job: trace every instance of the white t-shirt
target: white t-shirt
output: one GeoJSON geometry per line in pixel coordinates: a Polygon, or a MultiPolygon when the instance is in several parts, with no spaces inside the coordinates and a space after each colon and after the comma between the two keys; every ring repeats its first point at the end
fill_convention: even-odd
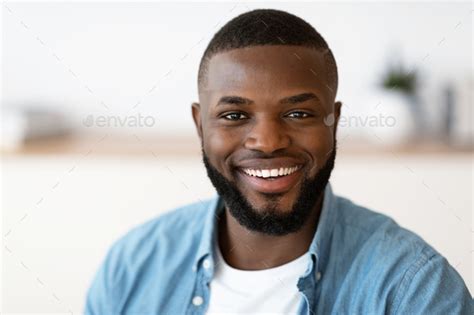
{"type": "Polygon", "coordinates": [[[268,269],[260,270],[242,270],[236,269],[228,265],[224,260],[218,246],[216,246],[217,259],[214,276],[210,284],[210,301],[206,315],[239,314],[297,314],[298,308],[301,302],[302,296],[297,287],[297,281],[306,270],[308,263],[308,255],[307,253],[290,262],[280,266],[268,269]]]}

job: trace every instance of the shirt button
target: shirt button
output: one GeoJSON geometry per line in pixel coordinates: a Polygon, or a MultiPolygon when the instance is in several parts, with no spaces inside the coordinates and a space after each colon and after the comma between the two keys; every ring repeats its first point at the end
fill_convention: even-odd
{"type": "Polygon", "coordinates": [[[200,306],[203,302],[203,298],[200,296],[195,296],[192,301],[193,305],[198,306],[200,306]]]}
{"type": "Polygon", "coordinates": [[[206,258],[203,262],[203,266],[205,269],[209,269],[211,266],[211,262],[207,259],[206,258]]]}
{"type": "Polygon", "coordinates": [[[319,281],[320,280],[322,275],[321,272],[317,272],[316,275],[316,280],[319,281]]]}

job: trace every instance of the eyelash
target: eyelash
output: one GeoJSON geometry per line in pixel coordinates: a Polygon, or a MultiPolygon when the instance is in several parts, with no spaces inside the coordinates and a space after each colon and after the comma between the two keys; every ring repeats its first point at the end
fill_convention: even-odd
{"type": "MultiPolygon", "coordinates": [[[[306,115],[303,117],[291,117],[289,118],[303,119],[311,117],[312,115],[306,112],[300,111],[293,111],[286,116],[288,116],[297,113],[306,115]]],[[[227,116],[234,115],[245,115],[245,114],[238,112],[230,112],[232,113],[228,113],[222,116],[223,119],[230,121],[235,121],[244,120],[242,119],[231,119],[227,118],[227,116]]]]}
{"type": "Polygon", "coordinates": [[[227,116],[234,115],[244,115],[243,113],[235,112],[230,112],[232,113],[228,113],[222,116],[222,118],[224,118],[226,120],[233,121],[237,121],[242,119],[230,119],[226,118],[227,116]]]}

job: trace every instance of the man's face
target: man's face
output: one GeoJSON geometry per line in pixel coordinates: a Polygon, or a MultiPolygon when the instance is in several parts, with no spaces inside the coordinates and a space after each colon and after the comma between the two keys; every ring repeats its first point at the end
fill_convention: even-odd
{"type": "MultiPolygon", "coordinates": [[[[327,79],[323,53],[312,49],[296,46],[258,46],[233,50],[215,55],[209,61],[206,79],[199,92],[200,104],[193,104],[193,117],[201,139],[204,161],[212,182],[229,207],[240,208],[230,212],[236,217],[252,211],[251,217],[267,223],[283,224],[294,217],[295,212],[313,208],[330,175],[335,156],[335,136],[341,103],[334,103],[335,96],[327,79]],[[312,192],[311,185],[323,187],[312,192]]],[[[273,234],[282,234],[295,231],[301,223],[287,228],[266,229],[262,227],[261,231],[273,234]]],[[[251,229],[258,230],[259,226],[250,226],[237,217],[240,223],[251,229]]]]}

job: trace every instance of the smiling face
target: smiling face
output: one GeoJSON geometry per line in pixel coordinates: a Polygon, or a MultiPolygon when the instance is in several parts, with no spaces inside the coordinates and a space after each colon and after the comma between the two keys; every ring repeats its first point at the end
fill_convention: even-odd
{"type": "MultiPolygon", "coordinates": [[[[323,52],[300,46],[253,46],[216,54],[209,61],[206,78],[199,91],[200,104],[192,104],[193,117],[202,143],[204,159],[211,180],[230,208],[238,208],[230,213],[252,212],[253,219],[272,220],[277,224],[282,224],[303,207],[313,209],[318,197],[312,189],[318,183],[322,191],[329,177],[335,155],[335,137],[341,104],[334,102],[335,95],[329,81],[323,52]]],[[[248,228],[259,229],[258,225],[252,227],[248,228]]],[[[282,227],[280,234],[285,233],[282,227]]]]}

